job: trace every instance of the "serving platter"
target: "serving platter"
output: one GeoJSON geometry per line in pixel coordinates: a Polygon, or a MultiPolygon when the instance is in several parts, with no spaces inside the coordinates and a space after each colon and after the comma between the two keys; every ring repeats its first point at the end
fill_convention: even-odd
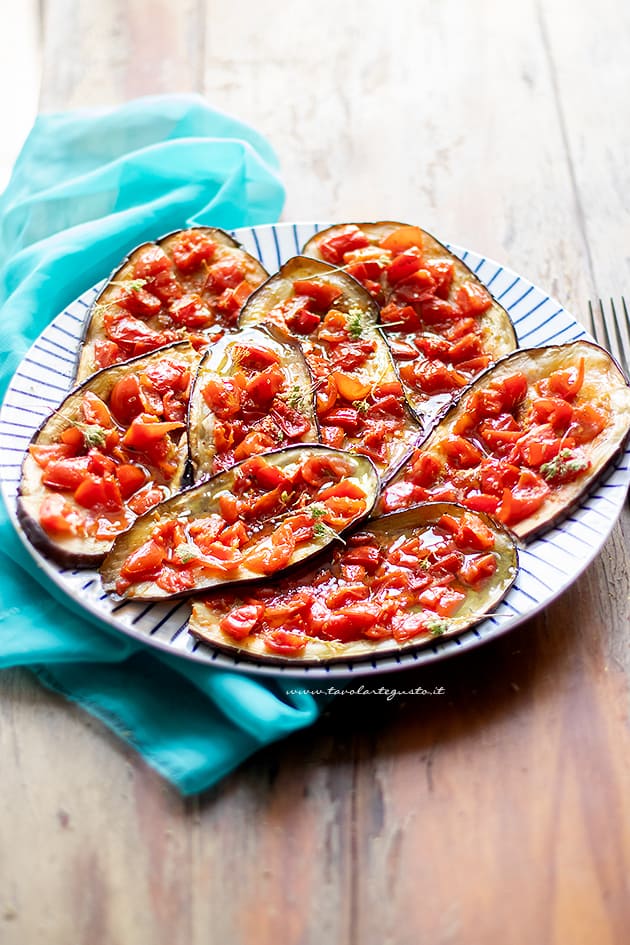
{"type": "MultiPolygon", "coordinates": [[[[16,519],[16,498],[22,458],[33,433],[70,390],[85,321],[92,302],[102,288],[103,283],[89,289],[53,320],[28,351],[12,380],[0,413],[0,459],[2,470],[2,492],[18,534],[39,568],[87,612],[111,627],[162,650],[206,664],[248,673],[313,679],[358,676],[433,662],[476,646],[510,630],[544,608],[571,585],[602,548],[622,508],[630,479],[630,446],[615,467],[562,523],[519,551],[520,567],[516,582],[499,607],[480,624],[458,636],[438,639],[409,652],[324,666],[269,665],[222,652],[193,640],[186,631],[190,605],[185,599],[159,604],[115,600],[105,593],[97,571],[63,569],[40,554],[26,539],[16,519]]],[[[469,266],[512,316],[520,346],[529,347],[591,339],[589,335],[558,302],[511,270],[469,250],[445,244],[469,266]]],[[[272,273],[299,251],[307,239],[329,224],[288,223],[233,230],[234,237],[272,273]]]]}

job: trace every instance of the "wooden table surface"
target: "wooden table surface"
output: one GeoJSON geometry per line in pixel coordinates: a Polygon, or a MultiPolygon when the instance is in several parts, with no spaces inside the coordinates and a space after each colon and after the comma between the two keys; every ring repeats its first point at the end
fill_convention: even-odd
{"type": "MultiPolygon", "coordinates": [[[[165,945],[248,944],[437,945],[622,945],[630,940],[629,535],[628,507],[603,552],[571,589],[535,620],[479,650],[424,670],[397,674],[388,684],[401,688],[444,686],[444,696],[338,699],[314,727],[261,752],[201,799],[184,801],[101,724],[38,686],[23,671],[0,674],[0,942],[4,945],[165,945]]],[[[46,0],[44,6],[42,109],[117,102],[151,92],[201,90],[211,103],[255,125],[276,146],[288,191],[284,219],[403,218],[505,263],[543,287],[583,319],[589,299],[630,293],[630,113],[630,5],[619,0],[524,0],[520,3],[402,0],[392,5],[372,0],[217,3],[210,0],[46,0]]]]}

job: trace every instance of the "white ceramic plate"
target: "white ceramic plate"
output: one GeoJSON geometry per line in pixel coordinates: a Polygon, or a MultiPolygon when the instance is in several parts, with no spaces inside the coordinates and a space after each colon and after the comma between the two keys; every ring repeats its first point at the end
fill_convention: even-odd
{"type": "MultiPolygon", "coordinates": [[[[2,490],[16,528],[37,565],[61,588],[89,612],[111,626],[159,648],[205,663],[250,673],[308,678],[357,676],[432,662],[479,645],[515,627],[549,604],[572,583],[600,551],[621,510],[629,482],[630,446],[614,470],[561,525],[520,550],[520,569],[514,586],[495,612],[476,627],[455,637],[435,641],[413,652],[321,667],[269,666],[218,651],[194,641],[186,631],[190,603],[181,600],[170,604],[116,602],[104,593],[97,571],[61,569],[41,555],[25,538],[15,517],[16,495],[22,458],[32,434],[69,391],[84,321],[100,285],[86,291],[48,326],[25,356],[9,387],[0,415],[0,457],[3,473],[2,490]]],[[[448,246],[470,266],[512,316],[521,347],[566,343],[589,336],[570,314],[544,292],[510,270],[476,254],[454,246],[448,246]]],[[[299,250],[306,240],[324,226],[310,223],[273,225],[237,230],[233,235],[272,272],[299,250]]]]}

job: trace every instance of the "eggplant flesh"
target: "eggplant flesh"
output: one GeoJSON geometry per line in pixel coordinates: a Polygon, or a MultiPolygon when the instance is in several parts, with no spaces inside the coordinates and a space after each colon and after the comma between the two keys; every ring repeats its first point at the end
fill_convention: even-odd
{"type": "MultiPolygon", "coordinates": [[[[217,424],[221,424],[220,401],[214,410],[203,396],[209,382],[233,382],[234,376],[254,370],[253,376],[275,366],[283,374],[284,385],[271,399],[266,398],[258,403],[255,388],[243,404],[250,417],[246,426],[247,432],[258,430],[271,442],[265,453],[285,445],[287,439],[296,442],[318,442],[319,436],[314,404],[314,390],[312,378],[298,344],[275,330],[272,325],[240,330],[237,334],[226,335],[207,350],[199,364],[189,403],[188,428],[190,458],[195,481],[234,465],[242,457],[234,456],[234,449],[217,452],[217,424]],[[296,412],[309,428],[296,437],[290,435],[290,419],[284,422],[278,411],[284,408],[296,412]],[[256,351],[263,352],[263,357],[256,362],[256,351]],[[265,360],[265,351],[269,357],[265,360]]],[[[235,417],[230,413],[229,421],[235,417]]]]}
{"type": "MultiPolygon", "coordinates": [[[[380,498],[375,514],[379,514],[398,505],[396,491],[413,482],[412,468],[422,454],[431,456],[441,464],[445,461],[444,447],[448,439],[461,429],[462,417],[472,412],[474,400],[480,392],[487,391],[516,374],[524,374],[528,383],[527,395],[515,412],[516,419],[523,423],[526,432],[532,422],[531,403],[545,394],[537,393],[535,387],[555,373],[570,370],[578,371],[582,360],[584,365],[584,379],[577,396],[568,398],[572,408],[595,408],[605,419],[605,426],[593,439],[585,441],[578,435],[576,452],[559,453],[557,461],[530,468],[545,478],[550,490],[540,507],[525,518],[508,526],[519,539],[529,540],[558,523],[584,498],[606,471],[623,452],[630,433],[630,386],[614,359],[601,347],[591,342],[577,341],[570,344],[529,349],[520,349],[497,362],[467,388],[459,400],[446,414],[425,441],[421,444],[408,463],[392,480],[380,498]],[[562,482],[562,462],[574,461],[585,467],[573,480],[562,482]]],[[[462,474],[475,489],[480,487],[475,481],[479,467],[471,464],[462,474]]],[[[466,489],[457,495],[457,501],[466,502],[466,489]]],[[[521,471],[529,466],[523,459],[517,462],[521,471]]],[[[570,425],[563,435],[571,437],[573,429],[570,425]]],[[[431,487],[425,499],[431,501],[431,487]]],[[[418,502],[409,492],[409,501],[418,502]]],[[[503,458],[489,452],[490,458],[503,458]]],[[[401,502],[406,501],[401,490],[401,502]]]]}
{"type": "MultiPolygon", "coordinates": [[[[504,528],[481,513],[473,514],[493,536],[494,544],[483,553],[494,558],[495,572],[480,582],[467,584],[458,575],[455,579],[463,598],[456,611],[450,617],[443,617],[418,601],[404,604],[396,620],[414,619],[419,615],[425,626],[415,635],[367,637],[345,641],[304,634],[302,649],[293,655],[277,656],[265,643],[265,626],[261,623],[245,638],[237,641],[220,627],[224,618],[242,605],[260,602],[291,609],[291,596],[321,588],[320,599],[339,589],[339,575],[347,549],[329,551],[325,559],[301,568],[292,575],[245,596],[237,588],[216,598],[211,596],[194,601],[188,631],[197,639],[212,646],[271,663],[319,664],[341,660],[368,658],[407,651],[432,642],[438,637],[454,635],[469,629],[495,609],[508,592],[517,574],[518,558],[514,540],[504,528]]],[[[450,503],[427,503],[369,521],[346,537],[351,548],[352,534],[360,533],[361,541],[368,539],[381,550],[381,564],[373,574],[378,580],[390,565],[386,557],[404,543],[415,538],[426,548],[434,546],[445,533],[438,525],[443,515],[458,523],[471,513],[461,506],[450,503]]],[[[376,604],[394,600],[403,591],[395,586],[384,592],[370,588],[369,595],[358,604],[367,611],[376,604]]],[[[414,568],[407,560],[406,570],[413,582],[413,574],[424,574],[422,567],[414,568]]],[[[481,554],[471,548],[466,548],[463,564],[481,554]]],[[[286,628],[292,626],[289,616],[279,627],[286,628]]],[[[272,629],[278,625],[278,617],[267,625],[272,629]]],[[[323,622],[324,632],[334,624],[323,622]]],[[[330,622],[335,619],[331,606],[330,622]]]]}
{"type": "Polygon", "coordinates": [[[280,307],[292,300],[296,295],[294,283],[301,280],[313,281],[339,289],[342,293],[332,302],[332,307],[347,314],[355,313],[365,325],[376,324],[378,320],[378,307],[366,291],[355,279],[325,262],[300,256],[290,259],[272,276],[252,294],[243,307],[239,317],[239,328],[247,327],[270,321],[287,331],[284,315],[280,307]]]}
{"type": "MultiPolygon", "coordinates": [[[[104,590],[128,599],[143,600],[159,600],[193,593],[215,587],[260,580],[280,570],[284,570],[319,553],[342,532],[370,514],[378,493],[379,479],[373,464],[366,457],[352,456],[316,443],[302,446],[294,446],[248,459],[165,501],[138,519],[131,528],[117,540],[100,568],[104,590]],[[249,521],[247,511],[239,510],[236,523],[244,523],[248,533],[246,542],[239,546],[240,562],[229,570],[220,571],[195,542],[195,524],[201,520],[222,521],[221,527],[235,524],[234,518],[229,524],[220,510],[226,497],[249,495],[242,485],[244,477],[251,477],[252,464],[263,463],[289,477],[298,475],[310,460],[317,460],[322,470],[321,479],[314,492],[297,487],[289,494],[290,486],[280,496],[281,513],[276,500],[267,512],[258,513],[249,521]],[[120,588],[120,580],[126,560],[167,525],[175,522],[182,523],[186,538],[183,551],[194,564],[194,585],[176,591],[160,586],[155,579],[148,579],[120,588]],[[313,529],[309,539],[294,547],[287,559],[276,567],[272,565],[267,572],[248,566],[245,560],[252,554],[265,553],[274,547],[273,537],[293,515],[311,516],[313,529]],[[319,491],[337,483],[352,487],[365,497],[363,508],[342,523],[327,524],[327,515],[322,513],[326,501],[318,499],[319,491]]],[[[259,494],[250,494],[250,498],[263,498],[279,490],[263,484],[258,486],[259,494]]],[[[173,554],[182,562],[180,554],[173,549],[173,554]]]]}
{"type": "MultiPolygon", "coordinates": [[[[40,510],[45,497],[60,494],[69,507],[84,515],[86,510],[74,500],[71,492],[60,492],[43,484],[44,471],[28,451],[23,461],[17,503],[17,516],[29,542],[65,567],[93,567],[98,565],[112,546],[114,539],[101,539],[69,533],[48,533],[40,524],[40,510]]],[[[187,341],[183,341],[123,364],[103,369],[72,390],[34,435],[29,446],[49,446],[58,444],[62,433],[70,427],[89,428],[83,415],[81,405],[86,392],[93,392],[107,405],[115,384],[132,373],[138,376],[165,359],[184,367],[192,373],[196,367],[200,356],[187,341]]],[[[167,434],[175,450],[173,460],[176,464],[176,471],[168,480],[154,467],[150,468],[150,482],[155,483],[166,497],[179,489],[187,467],[188,452],[186,432],[182,430],[167,434]]],[[[122,516],[129,526],[136,517],[125,504],[122,516]]],[[[99,512],[99,518],[109,518],[113,523],[119,520],[115,513],[99,512]]],[[[146,460],[140,456],[138,462],[147,470],[146,460]]],[[[98,428],[96,424],[93,431],[99,439],[98,428]]],[[[87,454],[87,445],[82,451],[87,454]]]]}
{"type": "MultiPolygon", "coordinates": [[[[197,296],[210,307],[209,315],[213,314],[212,302],[205,288],[208,276],[208,264],[201,264],[188,271],[178,270],[173,258],[173,249],[178,238],[184,232],[208,237],[216,246],[215,254],[210,261],[210,266],[217,262],[239,260],[253,291],[269,276],[259,261],[246,252],[228,233],[218,228],[206,227],[197,227],[189,230],[181,230],[168,234],[155,242],[148,242],[136,247],[108,279],[107,283],[93,303],[87,317],[82,344],[78,358],[76,381],[80,382],[92,374],[99,367],[95,355],[97,342],[106,342],[108,338],[105,321],[107,315],[126,315],[133,314],[117,304],[122,290],[144,281],[136,278],[134,270],[138,261],[146,251],[157,247],[163,251],[172,265],[172,276],[178,284],[182,293],[197,296]]],[[[169,322],[168,303],[164,302],[158,312],[150,316],[136,315],[148,329],[162,335],[165,339],[161,344],[188,337],[188,328],[171,324],[164,330],[164,318],[169,322]]],[[[225,333],[226,327],[218,324],[201,329],[196,329],[197,333],[207,335],[209,342],[225,333]]],[[[147,343],[157,349],[159,338],[154,344],[149,337],[147,343]]]]}
{"type": "MultiPolygon", "coordinates": [[[[431,234],[421,228],[393,221],[384,221],[373,223],[340,224],[321,231],[309,240],[303,248],[304,255],[322,258],[320,249],[321,243],[350,226],[357,226],[369,240],[372,247],[376,247],[384,239],[399,230],[416,231],[423,258],[429,264],[447,262],[453,265],[453,280],[446,301],[454,300],[460,288],[466,283],[483,286],[476,274],[458,257],[450,251],[431,234]]],[[[517,348],[517,340],[514,327],[508,312],[493,298],[488,309],[475,317],[482,352],[494,362],[517,348]]],[[[418,389],[403,377],[402,381],[408,402],[427,428],[439,414],[443,413],[458,395],[460,391],[428,393],[418,389]]],[[[410,332],[384,326],[387,338],[395,350],[397,343],[413,342],[413,338],[423,334],[429,339],[442,336],[429,325],[417,332],[410,332]]],[[[386,305],[395,294],[397,286],[389,283],[384,274],[381,279],[382,287],[381,304],[386,305]]],[[[405,356],[404,364],[413,364],[414,359],[405,356]]]]}

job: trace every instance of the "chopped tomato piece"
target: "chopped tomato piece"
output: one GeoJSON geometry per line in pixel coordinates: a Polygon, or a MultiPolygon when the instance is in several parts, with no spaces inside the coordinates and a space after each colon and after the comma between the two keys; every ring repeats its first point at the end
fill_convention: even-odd
{"type": "Polygon", "coordinates": [[[322,444],[335,448],[341,448],[345,439],[345,433],[342,427],[328,425],[324,422],[321,427],[322,444]]]}
{"type": "Polygon", "coordinates": [[[272,349],[249,344],[236,343],[231,346],[230,352],[234,360],[240,367],[258,371],[262,370],[272,365],[280,363],[280,358],[272,349]]]}
{"type": "Polygon", "coordinates": [[[181,271],[188,272],[197,268],[203,263],[212,259],[216,251],[216,243],[208,236],[202,233],[188,232],[184,231],[178,236],[177,241],[172,247],[172,253],[175,264],[181,271]]]}
{"type": "Polygon", "coordinates": [[[347,433],[356,433],[362,425],[362,420],[357,410],[352,407],[336,407],[323,418],[324,423],[340,427],[347,433]]]}
{"type": "Polygon", "coordinates": [[[465,593],[447,586],[435,586],[429,588],[421,593],[418,598],[419,603],[443,617],[449,617],[454,615],[465,598],[465,593]]]}
{"type": "Polygon", "coordinates": [[[388,486],[385,490],[382,497],[383,508],[385,512],[390,512],[405,508],[424,499],[427,494],[424,489],[409,482],[401,481],[388,486]]]}
{"type": "Polygon", "coordinates": [[[539,475],[528,469],[523,469],[520,473],[518,481],[512,489],[506,488],[504,489],[501,503],[497,512],[497,518],[506,525],[514,525],[534,514],[542,505],[550,492],[550,488],[539,475]]]}
{"type": "Polygon", "coordinates": [[[169,313],[175,325],[182,326],[191,329],[202,329],[212,324],[213,320],[212,314],[210,310],[198,294],[188,293],[172,302],[169,309],[169,313]]]}
{"type": "Polygon", "coordinates": [[[100,476],[88,473],[74,492],[74,498],[79,505],[88,508],[100,508],[113,511],[121,509],[123,504],[120,490],[117,482],[110,476],[100,476]]]}
{"type": "Polygon", "coordinates": [[[261,574],[271,574],[288,565],[295,549],[296,541],[294,533],[289,524],[285,523],[276,530],[271,537],[270,544],[253,550],[244,557],[244,564],[251,570],[261,574]]]}
{"type": "Polygon", "coordinates": [[[470,492],[461,500],[463,505],[472,510],[486,513],[492,515],[496,512],[499,505],[499,499],[495,496],[474,490],[470,492]]]}
{"type": "Polygon", "coordinates": [[[280,468],[267,462],[261,456],[254,456],[244,462],[241,468],[242,474],[250,477],[258,483],[265,489],[274,489],[278,486],[284,486],[288,483],[288,479],[280,468]]]}
{"type": "Polygon", "coordinates": [[[367,397],[373,385],[364,383],[355,377],[334,370],[332,377],[337,391],[344,399],[350,402],[362,400],[367,397]]]}
{"type": "Polygon", "coordinates": [[[40,524],[47,533],[76,534],[80,532],[84,521],[82,515],[60,495],[53,494],[45,497],[40,508],[39,517],[40,524]]]}
{"type": "Polygon", "coordinates": [[[123,426],[127,426],[146,409],[139,380],[135,374],[127,374],[116,382],[112,389],[109,400],[109,405],[115,419],[123,426]]]}
{"type": "Polygon", "coordinates": [[[573,399],[579,392],[583,383],[585,371],[585,360],[582,356],[577,367],[574,366],[567,369],[557,371],[542,380],[536,385],[539,392],[544,395],[558,396],[567,400],[573,399]]]}
{"type": "Polygon", "coordinates": [[[494,535],[492,531],[478,516],[471,513],[465,513],[461,518],[454,536],[455,544],[463,551],[484,551],[494,547],[495,541],[494,535]]]}
{"type": "Polygon", "coordinates": [[[136,465],[124,463],[118,466],[115,471],[116,476],[119,485],[122,498],[126,500],[130,497],[147,482],[147,474],[142,468],[136,465]]]}
{"type": "Polygon", "coordinates": [[[157,505],[164,497],[163,491],[157,486],[148,483],[145,488],[143,488],[133,495],[127,504],[130,510],[137,515],[141,515],[157,505]]]}
{"type": "Polygon", "coordinates": [[[434,484],[438,477],[442,467],[440,462],[436,457],[429,453],[419,452],[412,461],[409,473],[409,477],[416,485],[428,488],[434,484]]]}
{"type": "Polygon", "coordinates": [[[283,374],[276,365],[272,365],[256,375],[247,382],[247,392],[255,404],[260,407],[265,409],[270,405],[274,398],[285,386],[285,380],[283,374]]]}
{"type": "Polygon", "coordinates": [[[541,423],[549,423],[555,432],[561,432],[567,429],[573,416],[573,407],[565,400],[558,397],[542,397],[533,401],[532,406],[532,411],[534,419],[541,423]]]}
{"type": "Polygon", "coordinates": [[[459,578],[466,584],[472,587],[479,586],[496,572],[497,566],[497,560],[495,555],[491,553],[486,553],[467,558],[458,573],[459,578]]]}
{"type": "Polygon", "coordinates": [[[601,410],[587,403],[574,409],[572,422],[569,427],[568,432],[578,444],[586,443],[591,441],[603,431],[607,422],[606,417],[601,410]]]}
{"type": "Polygon", "coordinates": [[[162,544],[152,538],[144,543],[126,558],[121,568],[120,574],[122,578],[130,578],[132,582],[136,582],[153,577],[157,574],[166,556],[166,550],[162,544]]]}
{"type": "Polygon", "coordinates": [[[221,419],[226,419],[240,414],[242,403],[242,397],[241,388],[230,378],[224,380],[210,379],[202,389],[202,395],[209,408],[221,419]]]}
{"type": "Polygon", "coordinates": [[[271,415],[282,431],[286,435],[289,440],[299,439],[311,430],[311,425],[310,421],[295,409],[285,402],[277,399],[273,405],[271,411],[271,415]]]}
{"type": "Polygon", "coordinates": [[[138,287],[126,287],[122,295],[116,299],[116,303],[133,315],[146,319],[159,313],[162,307],[162,301],[153,294],[139,285],[138,287]]]}
{"type": "Polygon", "coordinates": [[[312,300],[314,307],[320,311],[327,311],[335,300],[342,294],[342,290],[336,286],[323,281],[311,280],[295,280],[293,285],[296,295],[301,296],[305,296],[312,300]]]}
{"type": "MultiPolygon", "coordinates": [[[[417,272],[422,266],[422,262],[420,252],[417,247],[412,247],[394,258],[387,268],[387,276],[390,283],[395,284],[404,281],[410,276],[417,272]]],[[[431,282],[433,285],[433,280],[431,277],[431,282]]]]}
{"type": "Polygon", "coordinates": [[[140,417],[135,418],[125,434],[122,441],[125,446],[142,451],[146,450],[164,438],[167,434],[184,428],[184,424],[180,422],[159,422],[149,415],[141,414],[140,417]]]}
{"type": "Polygon", "coordinates": [[[113,420],[110,412],[103,400],[91,391],[88,390],[84,393],[81,405],[82,412],[85,419],[88,424],[96,424],[106,429],[108,429],[114,426],[113,420]]]}
{"type": "Polygon", "coordinates": [[[305,648],[308,638],[305,634],[299,631],[293,631],[280,628],[269,631],[264,636],[264,645],[270,652],[285,656],[289,656],[297,654],[305,648]]]}
{"type": "Polygon", "coordinates": [[[211,266],[206,283],[205,289],[218,293],[222,293],[226,289],[235,289],[243,280],[244,273],[241,261],[227,257],[218,261],[211,266]]]}
{"type": "Polygon", "coordinates": [[[78,487],[87,473],[89,464],[89,456],[74,457],[48,462],[42,480],[43,484],[50,487],[68,490],[73,490],[78,487]]]}
{"type": "Polygon", "coordinates": [[[451,434],[445,438],[442,444],[442,449],[450,465],[455,468],[460,469],[464,469],[473,467],[479,464],[482,458],[481,452],[475,445],[465,438],[451,434]]]}
{"type": "Polygon", "coordinates": [[[305,483],[319,488],[325,483],[331,480],[337,481],[353,472],[354,466],[350,461],[340,456],[316,455],[308,458],[301,468],[301,475],[305,483]]]}
{"type": "Polygon", "coordinates": [[[487,310],[492,303],[492,298],[486,287],[474,282],[465,282],[458,290],[455,297],[455,302],[462,316],[475,316],[481,314],[487,310]]]}
{"type": "Polygon", "coordinates": [[[314,500],[318,502],[324,501],[332,497],[336,497],[356,499],[365,499],[366,495],[365,491],[356,483],[350,480],[343,480],[318,492],[314,500]]]}
{"type": "Polygon", "coordinates": [[[286,325],[292,332],[303,335],[309,335],[319,327],[321,322],[320,315],[310,310],[310,299],[298,295],[289,305],[285,314],[286,325]]]}
{"type": "Polygon", "coordinates": [[[340,232],[333,234],[319,244],[319,249],[323,259],[330,263],[337,265],[343,262],[345,254],[358,249],[369,246],[369,240],[365,234],[355,225],[351,225],[340,232]]]}
{"type": "MultiPolygon", "coordinates": [[[[37,464],[45,470],[49,464],[55,463],[61,460],[76,456],[77,448],[71,444],[61,443],[62,444],[38,445],[36,444],[29,447],[29,452],[37,464]]],[[[77,430],[81,438],[80,448],[83,443],[83,435],[77,430]]],[[[76,430],[76,428],[70,428],[69,429],[76,430]]]]}
{"type": "Polygon", "coordinates": [[[423,232],[419,227],[408,225],[403,225],[395,230],[380,241],[379,245],[383,248],[390,251],[394,254],[402,253],[414,247],[421,250],[423,247],[423,232]]]}
{"type": "Polygon", "coordinates": [[[264,605],[260,604],[252,604],[250,605],[244,605],[233,609],[220,623],[220,629],[225,633],[234,639],[239,640],[246,638],[251,632],[260,622],[264,615],[265,611],[264,605]]]}
{"type": "Polygon", "coordinates": [[[394,639],[399,643],[403,643],[421,634],[428,634],[431,618],[425,613],[416,613],[414,614],[399,614],[395,616],[392,621],[394,639]]]}
{"type": "Polygon", "coordinates": [[[95,341],[94,350],[95,367],[100,368],[104,368],[112,365],[116,363],[123,357],[123,353],[117,344],[112,341],[99,341],[95,341]]]}
{"type": "Polygon", "coordinates": [[[381,558],[381,553],[379,547],[372,545],[362,545],[350,548],[343,554],[343,562],[347,565],[359,565],[365,568],[366,572],[371,574],[378,568],[381,558]]]}
{"type": "Polygon", "coordinates": [[[244,438],[234,451],[234,457],[236,462],[256,454],[266,452],[277,445],[276,441],[269,435],[259,430],[254,430],[248,434],[244,438]]]}
{"type": "Polygon", "coordinates": [[[165,271],[171,271],[172,265],[169,259],[161,247],[155,246],[148,246],[140,251],[139,255],[134,264],[134,277],[141,279],[150,279],[154,277],[158,274],[165,271]]]}
{"type": "Polygon", "coordinates": [[[454,276],[454,264],[448,260],[440,260],[433,262],[427,262],[426,267],[433,279],[435,284],[435,295],[442,299],[447,300],[449,296],[454,276]]]}

